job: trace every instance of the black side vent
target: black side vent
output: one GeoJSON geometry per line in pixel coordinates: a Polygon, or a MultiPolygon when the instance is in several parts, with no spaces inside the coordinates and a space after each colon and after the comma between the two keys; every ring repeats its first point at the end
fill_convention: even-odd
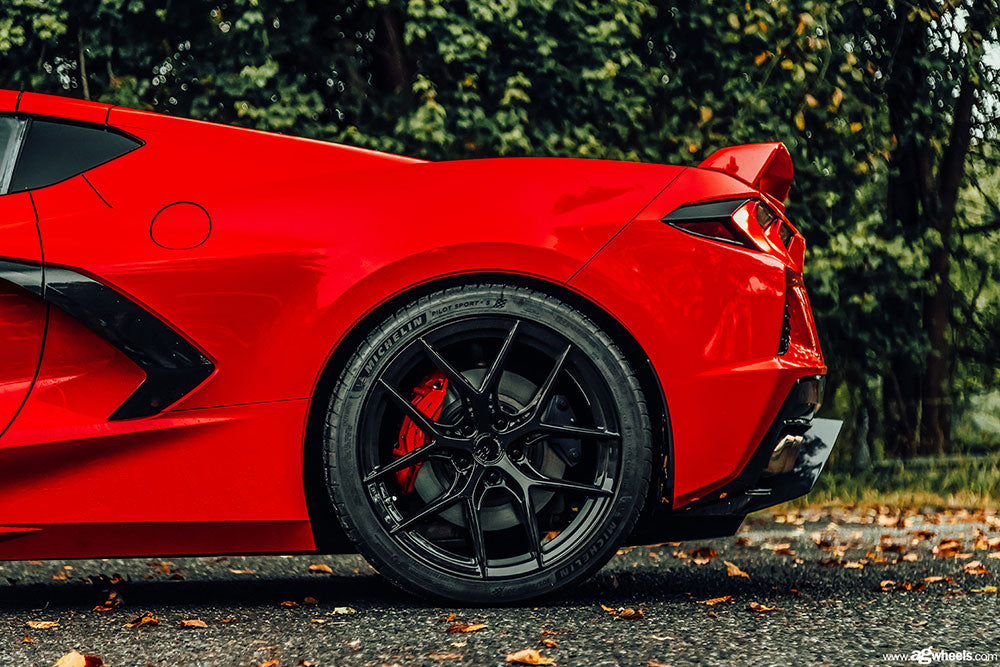
{"type": "Polygon", "coordinates": [[[791,328],[790,327],[790,314],[787,295],[787,292],[784,307],[783,321],[782,326],[778,349],[778,355],[783,355],[788,352],[790,345],[791,328]]]}

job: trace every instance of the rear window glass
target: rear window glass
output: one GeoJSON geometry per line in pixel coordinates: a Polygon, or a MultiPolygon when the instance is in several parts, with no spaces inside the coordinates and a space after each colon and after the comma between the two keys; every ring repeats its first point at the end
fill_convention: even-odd
{"type": "Polygon", "coordinates": [[[31,119],[10,185],[11,192],[41,188],[67,179],[121,156],[140,146],[140,141],[103,127],[42,119],[31,119]]]}

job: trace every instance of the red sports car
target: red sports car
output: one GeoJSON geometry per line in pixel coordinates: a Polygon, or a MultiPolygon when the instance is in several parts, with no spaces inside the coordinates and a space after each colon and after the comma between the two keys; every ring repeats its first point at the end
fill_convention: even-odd
{"type": "Polygon", "coordinates": [[[779,142],[722,149],[696,168],[580,159],[489,159],[435,163],[344,146],[27,92],[1,91],[0,113],[0,559],[265,552],[360,551],[385,577],[418,594],[478,602],[520,600],[581,580],[602,566],[621,544],[733,534],[746,514],[808,492],[829,454],[841,423],[814,418],[825,368],[802,278],[804,239],[783,213],[793,171],[789,154],[779,142]]]}

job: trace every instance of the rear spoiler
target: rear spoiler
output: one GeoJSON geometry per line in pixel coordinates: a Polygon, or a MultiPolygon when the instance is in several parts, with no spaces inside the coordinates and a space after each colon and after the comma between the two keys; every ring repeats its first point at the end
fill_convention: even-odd
{"type": "Polygon", "coordinates": [[[714,170],[728,174],[769,195],[780,203],[787,199],[793,176],[793,166],[789,152],[781,142],[771,142],[734,146],[718,150],[700,164],[698,168],[714,170]]]}

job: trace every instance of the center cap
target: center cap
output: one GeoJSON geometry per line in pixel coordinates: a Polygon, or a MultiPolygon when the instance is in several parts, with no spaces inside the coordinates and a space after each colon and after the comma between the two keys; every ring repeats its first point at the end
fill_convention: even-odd
{"type": "Polygon", "coordinates": [[[503,451],[502,447],[499,441],[495,436],[489,435],[484,435],[475,442],[473,448],[473,454],[476,460],[481,463],[488,464],[496,462],[501,458],[503,451]]]}

